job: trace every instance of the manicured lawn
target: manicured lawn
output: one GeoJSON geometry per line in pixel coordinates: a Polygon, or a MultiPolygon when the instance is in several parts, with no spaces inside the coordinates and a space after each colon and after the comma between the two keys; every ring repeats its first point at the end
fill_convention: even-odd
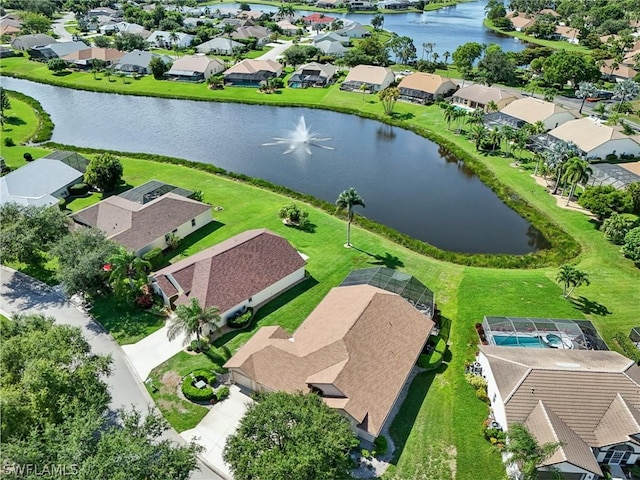
{"type": "Polygon", "coordinates": [[[536,38],[517,31],[504,31],[494,26],[492,21],[485,18],[483,24],[487,27],[492,29],[502,34],[514,37],[526,42],[548,47],[559,50],[562,49],[569,51],[584,53],[589,53],[592,51],[584,46],[577,44],[570,43],[567,41],[561,41],[541,39],[536,38]]]}
{"type": "Polygon", "coordinates": [[[24,164],[23,155],[27,152],[31,153],[34,159],[44,156],[49,151],[41,148],[21,145],[26,142],[36,133],[39,122],[34,109],[29,105],[9,93],[11,105],[11,109],[7,111],[7,116],[1,132],[2,141],[1,148],[3,157],[9,167],[16,168],[24,164]],[[9,147],[4,144],[5,138],[12,138],[16,146],[9,147]]]}
{"type": "Polygon", "coordinates": [[[159,329],[164,325],[164,318],[150,313],[122,300],[119,300],[112,296],[107,297],[97,297],[93,299],[93,303],[94,307],[91,311],[92,316],[109,332],[120,345],[130,344],[135,343],[159,329]]]}

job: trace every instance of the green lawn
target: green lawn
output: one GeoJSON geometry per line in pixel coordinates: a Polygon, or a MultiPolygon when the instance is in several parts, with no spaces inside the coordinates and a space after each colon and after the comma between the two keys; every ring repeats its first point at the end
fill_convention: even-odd
{"type": "Polygon", "coordinates": [[[575,44],[564,41],[549,40],[536,38],[528,35],[522,32],[512,31],[504,31],[494,26],[491,20],[485,18],[483,22],[484,26],[502,34],[514,37],[526,42],[548,47],[559,50],[562,49],[569,51],[584,53],[591,53],[591,50],[586,47],[579,44],[575,44]]]}
{"type": "Polygon", "coordinates": [[[32,136],[36,133],[39,123],[37,115],[32,107],[9,93],[9,97],[11,104],[11,109],[8,110],[4,125],[0,131],[2,156],[9,167],[16,168],[24,163],[23,156],[26,152],[31,153],[34,159],[44,156],[49,151],[41,148],[21,145],[30,140],[32,136]],[[4,144],[5,138],[12,138],[16,146],[9,147],[4,144]]]}

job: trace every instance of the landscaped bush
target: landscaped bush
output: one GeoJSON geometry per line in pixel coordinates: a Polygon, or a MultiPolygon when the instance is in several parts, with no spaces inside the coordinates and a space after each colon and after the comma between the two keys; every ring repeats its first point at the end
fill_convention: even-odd
{"type": "Polygon", "coordinates": [[[199,344],[197,339],[192,341],[187,347],[188,352],[189,351],[202,352],[206,351],[209,347],[210,345],[209,341],[207,337],[201,337],[199,342],[199,344]]]}
{"type": "Polygon", "coordinates": [[[466,381],[476,390],[483,389],[486,391],[487,387],[487,383],[485,379],[483,377],[469,373],[465,374],[465,376],[466,381]]]}
{"type": "Polygon", "coordinates": [[[506,432],[501,429],[497,428],[493,428],[487,425],[484,430],[484,435],[486,440],[496,447],[501,450],[503,449],[506,443],[506,436],[507,438],[506,432]]]}
{"type": "Polygon", "coordinates": [[[308,216],[308,212],[302,210],[295,204],[292,204],[281,207],[279,214],[279,217],[286,220],[287,224],[290,225],[295,226],[303,230],[306,229],[309,223],[308,216]]]}
{"type": "Polygon", "coordinates": [[[215,390],[215,395],[218,401],[221,401],[225,399],[229,396],[230,392],[230,390],[228,386],[224,385],[215,390]]]}
{"type": "Polygon", "coordinates": [[[613,338],[623,351],[626,356],[636,362],[640,362],[640,351],[627,335],[620,332],[615,334],[613,338]]]}
{"type": "Polygon", "coordinates": [[[578,201],[579,205],[589,210],[602,219],[607,218],[614,213],[623,213],[630,212],[633,208],[633,201],[630,193],[626,191],[621,191],[616,189],[612,186],[595,186],[587,187],[584,192],[580,197],[578,201]]]}
{"type": "Polygon", "coordinates": [[[69,187],[69,191],[70,195],[75,196],[80,196],[85,194],[89,191],[89,187],[90,186],[85,183],[77,183],[79,184],[72,185],[69,187]]]}
{"type": "Polygon", "coordinates": [[[475,390],[476,397],[486,403],[489,403],[489,400],[486,387],[482,387],[475,390]]]}
{"type": "Polygon", "coordinates": [[[388,449],[388,442],[385,436],[384,435],[380,435],[374,440],[374,444],[376,448],[376,453],[377,451],[378,455],[382,456],[386,454],[388,449]]]}
{"type": "Polygon", "coordinates": [[[148,261],[151,265],[152,270],[158,269],[162,265],[163,259],[163,252],[161,248],[155,247],[147,252],[142,256],[143,260],[148,261]]]}
{"type": "Polygon", "coordinates": [[[206,387],[201,389],[197,388],[194,384],[201,379],[206,381],[204,377],[195,376],[195,378],[189,375],[183,379],[182,386],[182,392],[186,398],[192,401],[197,402],[206,402],[210,400],[214,397],[214,392],[210,387],[206,387]]]}
{"type": "Polygon", "coordinates": [[[4,145],[8,147],[10,147],[15,146],[15,143],[12,137],[5,137],[3,141],[4,145]]]}
{"type": "Polygon", "coordinates": [[[232,317],[227,320],[227,324],[230,328],[234,328],[239,329],[247,327],[251,323],[253,312],[254,311],[250,308],[244,312],[232,317]]]}
{"type": "Polygon", "coordinates": [[[190,374],[192,375],[203,378],[207,384],[213,386],[217,378],[217,376],[215,372],[211,370],[203,369],[197,369],[199,370],[195,370],[190,374]]]}
{"type": "Polygon", "coordinates": [[[631,259],[635,264],[640,266],[640,227],[636,227],[628,232],[625,236],[624,243],[622,250],[623,254],[627,257],[631,259]]]}
{"type": "Polygon", "coordinates": [[[607,239],[618,245],[623,245],[625,237],[628,232],[636,226],[636,221],[624,214],[620,214],[614,213],[602,223],[601,229],[604,233],[607,239]]]}

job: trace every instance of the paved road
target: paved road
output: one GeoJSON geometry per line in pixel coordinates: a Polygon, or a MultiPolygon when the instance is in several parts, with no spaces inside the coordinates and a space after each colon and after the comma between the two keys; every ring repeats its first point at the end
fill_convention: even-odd
{"type": "Polygon", "coordinates": [[[52,25],[52,29],[55,34],[59,36],[59,41],[63,42],[68,41],[72,41],[73,38],[71,34],[64,28],[64,24],[74,20],[75,16],[72,12],[64,14],[62,18],[55,20],[52,25]]]}
{"type": "MultiPolygon", "coordinates": [[[[139,382],[120,346],[102,328],[98,323],[72,306],[56,292],[32,278],[20,273],[16,273],[4,267],[0,267],[0,313],[9,316],[14,313],[41,313],[55,318],[56,322],[80,327],[95,353],[112,355],[112,374],[107,380],[112,398],[110,405],[111,410],[134,407],[145,412],[149,406],[154,406],[152,399],[146,390],[139,382]]],[[[199,469],[190,476],[194,480],[223,480],[220,476],[199,460],[199,469]]],[[[163,437],[184,444],[184,440],[175,430],[169,429],[163,437]]]]}

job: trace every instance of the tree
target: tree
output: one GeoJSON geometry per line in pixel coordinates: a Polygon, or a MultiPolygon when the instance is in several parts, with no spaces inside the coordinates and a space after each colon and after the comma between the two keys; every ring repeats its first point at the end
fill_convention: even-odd
{"type": "Polygon", "coordinates": [[[95,47],[102,48],[107,48],[111,47],[112,43],[111,39],[109,37],[105,36],[98,36],[93,38],[93,42],[95,46],[95,47]]]}
{"type": "Polygon", "coordinates": [[[592,57],[586,56],[579,53],[561,50],[554,53],[545,60],[543,64],[543,72],[544,80],[550,85],[556,85],[563,86],[568,83],[576,85],[583,81],[594,81],[599,79],[601,75],[600,71],[592,57]]]}
{"type": "Polygon", "coordinates": [[[579,205],[589,210],[601,219],[608,218],[613,212],[622,213],[631,212],[633,201],[629,192],[617,190],[613,186],[607,185],[605,186],[595,186],[587,187],[578,200],[579,205]]]}
{"type": "Polygon", "coordinates": [[[633,208],[632,206],[632,212],[640,216],[640,182],[634,182],[626,185],[626,190],[629,194],[631,196],[633,208]]]}
{"type": "Polygon", "coordinates": [[[93,228],[81,228],[62,238],[51,252],[58,259],[58,267],[55,274],[67,295],[73,295],[79,293],[95,294],[105,283],[107,275],[103,268],[109,258],[115,254],[119,248],[113,241],[109,240],[101,230],[93,228]]]}
{"type": "Polygon", "coordinates": [[[154,56],[149,63],[149,67],[154,78],[158,80],[162,79],[164,75],[170,68],[170,64],[165,63],[160,56],[154,56]]]}
{"type": "Polygon", "coordinates": [[[562,181],[571,185],[571,189],[567,199],[567,205],[568,205],[575,192],[575,190],[578,184],[584,184],[589,180],[590,176],[593,172],[588,162],[578,157],[572,157],[567,161],[563,175],[563,179],[562,181]]]}
{"type": "Polygon", "coordinates": [[[53,58],[47,61],[47,68],[51,71],[55,73],[59,73],[67,69],[67,63],[61,58],[53,58]]]}
{"type": "Polygon", "coordinates": [[[482,55],[483,50],[483,46],[476,42],[469,42],[459,46],[453,53],[452,56],[453,62],[457,69],[467,77],[470,73],[476,60],[482,55]]]}
{"type": "Polygon", "coordinates": [[[195,334],[197,343],[200,349],[202,327],[206,326],[215,331],[219,331],[220,328],[218,324],[221,319],[218,307],[212,306],[203,309],[198,299],[193,297],[190,304],[179,305],[176,309],[174,317],[168,328],[167,335],[169,340],[173,340],[183,333],[185,336],[184,345],[188,345],[192,338],[195,334]]]}
{"type": "Polygon", "coordinates": [[[45,34],[51,29],[51,20],[41,13],[29,12],[21,12],[21,21],[22,23],[20,32],[22,35],[31,34],[45,34]]]}
{"type": "Polygon", "coordinates": [[[400,64],[408,64],[415,61],[417,58],[417,52],[412,39],[406,36],[395,36],[388,42],[388,46],[395,55],[400,64]]]}
{"type": "Polygon", "coordinates": [[[320,53],[320,50],[315,47],[311,45],[294,45],[287,49],[283,54],[284,57],[288,65],[292,65],[295,69],[299,65],[303,64],[315,57],[320,53]]]}
{"type": "Polygon", "coordinates": [[[277,480],[285,478],[300,479],[348,479],[352,464],[348,452],[359,444],[346,420],[324,403],[318,395],[297,393],[276,392],[265,395],[259,402],[250,405],[236,432],[228,438],[223,453],[223,458],[230,466],[235,480],[247,480],[259,478],[263,480],[277,480]]]}
{"type": "Polygon", "coordinates": [[[94,76],[94,79],[97,79],[97,74],[105,69],[106,65],[106,61],[99,59],[95,58],[91,60],[91,70],[94,76]]]}
{"type": "Polygon", "coordinates": [[[31,264],[36,264],[40,262],[42,255],[50,251],[60,239],[69,234],[69,219],[60,209],[53,207],[19,205],[15,203],[5,203],[0,206],[0,251],[3,262],[21,262],[31,264]]]}
{"type": "Polygon", "coordinates": [[[563,297],[567,299],[576,288],[582,285],[591,285],[587,273],[579,270],[574,265],[562,265],[556,276],[556,281],[563,286],[563,297]]]}
{"type": "Polygon", "coordinates": [[[400,95],[399,87],[388,87],[379,92],[379,97],[383,105],[384,110],[386,115],[392,115],[394,108],[396,102],[400,95]]]}
{"type": "Polygon", "coordinates": [[[144,38],[139,35],[125,32],[115,36],[113,40],[114,48],[118,50],[129,52],[135,50],[143,50],[147,48],[148,42],[144,38]]]}
{"type": "Polygon", "coordinates": [[[11,102],[9,97],[6,91],[3,87],[0,87],[0,123],[4,126],[5,111],[11,109],[11,102]]]}
{"type": "Polygon", "coordinates": [[[618,245],[623,245],[626,234],[636,226],[637,222],[623,214],[614,213],[609,218],[605,219],[600,228],[600,230],[604,232],[605,237],[610,241],[618,245]]]}
{"type": "Polygon", "coordinates": [[[281,3],[279,7],[278,6],[277,16],[281,19],[294,16],[296,12],[294,7],[293,6],[289,4],[281,3]]]}
{"type": "Polygon", "coordinates": [[[146,283],[146,278],[151,268],[151,264],[147,261],[135,255],[135,252],[129,252],[121,248],[119,251],[108,258],[107,262],[110,266],[109,281],[113,287],[116,294],[121,294],[126,291],[124,287],[127,284],[130,292],[136,292],[142,284],[146,283]]]}
{"type": "Polygon", "coordinates": [[[372,17],[371,22],[371,26],[377,31],[382,29],[384,22],[384,16],[381,14],[377,13],[372,17]]]}
{"type": "Polygon", "coordinates": [[[470,137],[474,143],[477,151],[480,151],[481,147],[486,139],[488,135],[488,129],[482,124],[473,124],[470,130],[470,137]]]}
{"type": "Polygon", "coordinates": [[[347,210],[347,240],[346,247],[351,247],[350,238],[350,229],[354,216],[353,208],[356,206],[361,206],[365,209],[365,204],[362,198],[352,186],[351,188],[340,193],[336,203],[338,210],[347,210]]]}
{"type": "Polygon", "coordinates": [[[614,88],[614,99],[619,99],[620,101],[618,104],[618,110],[624,101],[629,101],[635,99],[638,95],[640,91],[640,85],[634,81],[630,79],[626,79],[621,82],[617,83],[614,88]]]}
{"type": "Polygon", "coordinates": [[[598,87],[594,84],[590,82],[581,82],[578,84],[578,88],[575,93],[576,97],[582,99],[581,105],[579,111],[581,115],[585,102],[587,98],[596,96],[598,92],[598,87]]]}
{"type": "Polygon", "coordinates": [[[478,70],[489,86],[495,83],[504,83],[509,84],[515,79],[516,66],[507,53],[505,53],[499,45],[491,44],[484,50],[484,54],[478,63],[478,70]]]}
{"type": "Polygon", "coordinates": [[[625,235],[624,244],[622,248],[622,251],[624,255],[632,260],[636,265],[640,266],[640,227],[636,227],[631,230],[625,235]]]}
{"type": "Polygon", "coordinates": [[[123,166],[118,158],[109,153],[103,153],[90,161],[85,173],[85,181],[90,184],[93,185],[103,192],[109,192],[114,190],[120,182],[123,174],[123,166]]]}
{"type": "Polygon", "coordinates": [[[454,115],[455,115],[454,111],[457,109],[452,105],[450,104],[446,104],[444,108],[443,114],[445,122],[447,123],[447,128],[450,129],[451,122],[454,120],[454,115]]]}
{"type": "Polygon", "coordinates": [[[505,451],[511,455],[510,461],[516,464],[522,475],[523,480],[538,480],[538,466],[553,455],[563,444],[562,442],[550,442],[540,445],[536,439],[523,424],[511,424],[507,433],[508,442],[505,451]]]}

